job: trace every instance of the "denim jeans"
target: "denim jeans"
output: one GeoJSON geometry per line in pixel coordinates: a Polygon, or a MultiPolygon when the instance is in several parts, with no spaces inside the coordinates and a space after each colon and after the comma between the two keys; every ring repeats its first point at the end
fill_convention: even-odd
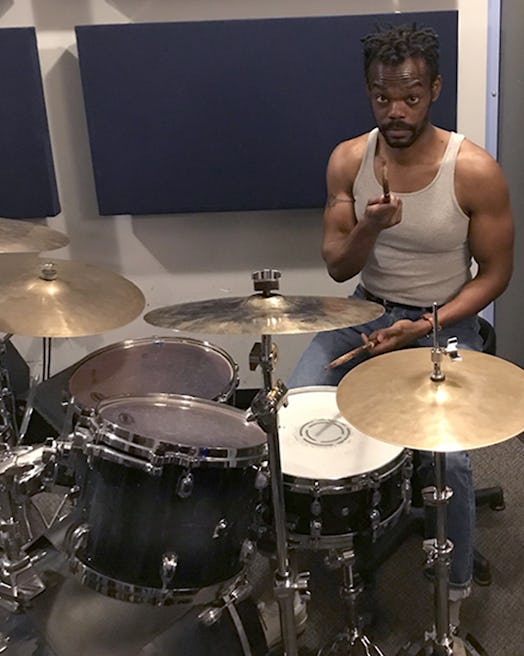
{"type": "MultiPolygon", "coordinates": [[[[364,325],[323,332],[316,335],[302,355],[287,382],[288,388],[319,385],[336,386],[348,371],[370,356],[364,352],[342,366],[325,370],[325,365],[341,355],[362,344],[361,333],[369,334],[378,329],[388,327],[400,319],[416,320],[429,309],[385,303],[385,312],[381,317],[364,325]]],[[[475,499],[470,458],[468,453],[460,451],[446,454],[446,483],[454,492],[448,506],[448,536],[454,546],[450,574],[450,600],[466,597],[470,591],[473,569],[473,538],[475,519],[475,499]]],[[[439,333],[439,343],[444,345],[449,337],[457,337],[459,349],[482,350],[482,340],[479,333],[478,317],[473,316],[444,327],[439,333]]],[[[418,473],[422,485],[432,484],[433,454],[427,451],[420,451],[418,473]]],[[[411,346],[429,347],[433,345],[432,334],[417,340],[411,346]]],[[[361,299],[367,298],[359,285],[352,296],[361,299]]],[[[409,416],[405,424],[409,426],[409,416]]]]}

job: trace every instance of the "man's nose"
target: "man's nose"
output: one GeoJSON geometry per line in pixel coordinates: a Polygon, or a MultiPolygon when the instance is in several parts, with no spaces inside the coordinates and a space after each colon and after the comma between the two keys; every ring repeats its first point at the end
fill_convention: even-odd
{"type": "Polygon", "coordinates": [[[396,101],[391,101],[388,114],[390,118],[395,119],[401,118],[405,117],[406,113],[406,106],[404,102],[400,100],[396,101]]]}

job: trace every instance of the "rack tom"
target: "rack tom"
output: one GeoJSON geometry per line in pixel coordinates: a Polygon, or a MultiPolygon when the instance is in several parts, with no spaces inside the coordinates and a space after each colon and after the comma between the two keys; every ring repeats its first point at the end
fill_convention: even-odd
{"type": "Polygon", "coordinates": [[[243,557],[250,549],[248,538],[256,497],[255,481],[259,465],[266,456],[266,435],[256,424],[247,422],[243,412],[226,404],[180,395],[149,395],[115,398],[101,402],[91,420],[91,441],[84,445],[88,465],[84,473],[74,526],[69,537],[72,570],[89,586],[107,595],[125,600],[158,604],[174,603],[198,590],[234,578],[243,568],[243,557]]]}

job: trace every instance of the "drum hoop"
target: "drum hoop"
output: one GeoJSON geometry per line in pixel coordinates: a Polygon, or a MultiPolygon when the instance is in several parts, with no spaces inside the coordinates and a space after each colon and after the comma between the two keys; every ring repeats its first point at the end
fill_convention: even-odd
{"type": "MultiPolygon", "coordinates": [[[[156,336],[134,339],[122,340],[106,346],[86,355],[79,361],[76,364],[68,379],[68,391],[70,398],[75,398],[71,388],[74,377],[86,364],[104,354],[115,351],[131,349],[135,347],[148,344],[169,343],[184,344],[201,347],[206,351],[210,351],[222,357],[227,363],[231,371],[231,377],[226,387],[216,399],[210,399],[221,402],[226,401],[231,395],[238,385],[239,381],[239,366],[225,350],[218,346],[205,340],[199,340],[187,337],[167,336],[156,336]]],[[[85,414],[91,407],[80,403],[76,398],[74,404],[76,415],[85,414]]]]}
{"type": "Polygon", "coordinates": [[[157,588],[133,584],[118,580],[98,572],[77,557],[72,555],[69,559],[69,567],[71,572],[81,583],[98,592],[114,599],[135,603],[148,604],[157,606],[182,604],[187,605],[206,604],[215,601],[220,595],[222,590],[234,584],[243,574],[237,574],[226,581],[217,583],[203,588],[157,588]]]}
{"type": "Polygon", "coordinates": [[[403,449],[399,454],[379,468],[337,479],[331,479],[309,478],[290,474],[283,472],[283,479],[284,485],[292,491],[308,493],[309,494],[313,492],[319,495],[344,493],[373,487],[373,483],[370,482],[371,477],[375,477],[378,484],[390,478],[404,463],[411,453],[409,449],[403,449]]]}
{"type": "Polygon", "coordinates": [[[133,395],[124,395],[110,398],[99,403],[90,418],[96,443],[103,443],[117,450],[135,456],[145,458],[155,466],[173,463],[178,465],[194,467],[202,465],[229,467],[248,466],[261,463],[267,456],[267,442],[264,440],[259,443],[238,448],[200,445],[191,445],[174,442],[164,442],[130,431],[113,421],[106,419],[100,414],[106,406],[112,405],[121,400],[133,398],[155,400],[159,402],[173,400],[180,401],[182,406],[189,406],[193,403],[218,409],[222,412],[240,417],[244,414],[241,410],[225,405],[219,405],[215,402],[186,395],[162,394],[148,394],[139,396],[133,395]]]}
{"type": "MultiPolygon", "coordinates": [[[[321,535],[317,537],[313,537],[309,535],[290,532],[289,534],[290,548],[296,548],[316,550],[347,548],[353,544],[353,540],[357,536],[367,531],[357,531],[341,534],[321,535]]],[[[387,517],[377,524],[376,535],[380,536],[390,525],[394,525],[405,511],[407,503],[403,498],[399,506],[387,517]]],[[[367,533],[373,532],[368,529],[367,533]]]]}

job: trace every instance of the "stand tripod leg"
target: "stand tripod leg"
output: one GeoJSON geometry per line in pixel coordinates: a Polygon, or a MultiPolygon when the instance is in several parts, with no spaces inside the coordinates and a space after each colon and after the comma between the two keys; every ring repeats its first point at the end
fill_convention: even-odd
{"type": "Polygon", "coordinates": [[[337,636],[333,642],[325,646],[318,652],[317,656],[384,656],[383,652],[363,633],[360,620],[358,603],[363,587],[354,571],[355,553],[352,545],[347,549],[341,552],[335,552],[326,559],[327,566],[332,569],[341,567],[343,581],[339,591],[346,611],[347,623],[345,630],[337,636]]]}

